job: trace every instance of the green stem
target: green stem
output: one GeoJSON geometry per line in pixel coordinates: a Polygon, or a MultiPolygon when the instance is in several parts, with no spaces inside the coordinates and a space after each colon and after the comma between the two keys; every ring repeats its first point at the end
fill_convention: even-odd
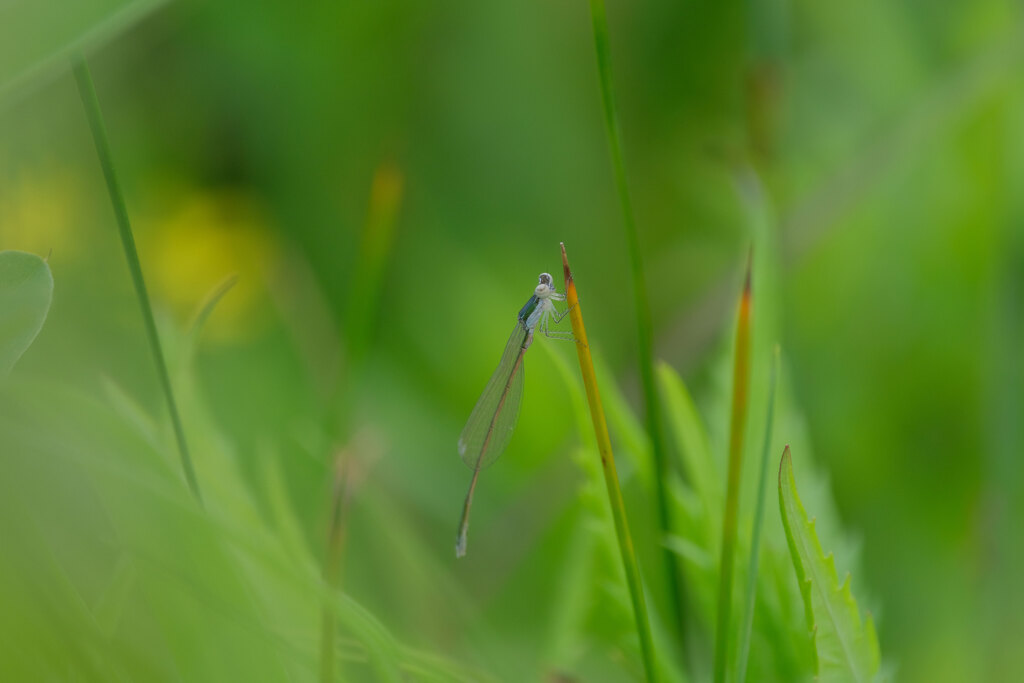
{"type": "MultiPolygon", "coordinates": [[[[624,165],[617,113],[613,93],[607,21],[603,0],[590,0],[593,29],[604,112],[605,125],[627,241],[633,283],[634,303],[637,314],[638,344],[641,383],[644,396],[646,428],[650,438],[656,471],[654,493],[661,540],[667,535],[672,527],[667,501],[668,463],[662,425],[660,396],[656,388],[653,358],[653,328],[636,225],[624,165]]],[[[669,595],[672,616],[677,632],[682,636],[684,629],[683,597],[675,556],[664,544],[659,543],[669,595]]]]}
{"type": "Polygon", "coordinates": [[[751,290],[751,262],[748,256],[745,285],[740,301],[736,334],[734,365],[732,412],[731,416],[726,500],[723,520],[714,662],[714,683],[725,683],[731,631],[730,626],[733,573],[737,532],[743,445],[749,389],[750,371],[749,356],[750,342],[751,290]]]}
{"type": "Polygon", "coordinates": [[[759,549],[768,476],[775,401],[775,393],[778,371],[780,350],[777,344],[774,351],[770,374],[768,393],[768,404],[760,470],[753,528],[752,533],[746,591],[746,601],[743,627],[739,649],[736,683],[744,683],[747,667],[754,614],[759,564],[759,549]]]}
{"type": "MultiPolygon", "coordinates": [[[[343,551],[345,538],[349,475],[352,454],[344,449],[336,455],[334,481],[332,492],[327,547],[323,570],[323,577],[329,589],[333,593],[340,591],[343,551]]],[[[321,646],[321,683],[332,683],[335,679],[336,615],[329,604],[325,604],[322,617],[321,646]]]]}
{"type": "Polygon", "coordinates": [[[89,69],[83,57],[73,59],[73,71],[101,166],[116,219],[125,256],[133,282],[160,382],[165,396],[187,483],[195,498],[202,504],[202,497],[188,449],[184,431],[174,397],[165,359],[162,350],[122,192],[115,171],[107,135],[100,107],[89,69]]]}
{"type": "Polygon", "coordinates": [[[655,667],[655,655],[642,580],[630,531],[620,487],[606,419],[600,397],[592,358],[580,307],[578,295],[563,243],[561,247],[567,304],[583,380],[593,425],[621,557],[631,598],[647,681],[652,683],[658,679],[655,667]]]}

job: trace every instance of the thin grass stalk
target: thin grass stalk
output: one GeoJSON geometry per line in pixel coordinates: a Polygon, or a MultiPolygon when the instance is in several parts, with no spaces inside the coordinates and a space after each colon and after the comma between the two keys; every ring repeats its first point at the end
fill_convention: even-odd
{"type": "MultiPolygon", "coordinates": [[[[328,526],[327,548],[324,561],[323,574],[324,581],[333,592],[340,588],[342,562],[346,525],[345,520],[347,505],[348,471],[352,455],[341,450],[336,457],[328,526]]],[[[323,608],[321,635],[321,683],[332,683],[335,679],[335,652],[337,616],[328,604],[323,608]]]]}
{"type": "Polygon", "coordinates": [[[563,243],[561,247],[565,282],[566,297],[586,394],[591,415],[621,556],[630,593],[647,681],[652,682],[657,680],[654,650],[641,577],[631,536],[618,478],[606,420],[597,385],[593,363],[584,325],[577,292],[563,243]]]}
{"type": "Polygon", "coordinates": [[[372,347],[375,328],[388,266],[393,252],[399,215],[403,198],[404,176],[399,166],[393,161],[383,161],[377,167],[371,184],[367,214],[353,268],[349,289],[349,296],[341,326],[342,337],[346,343],[342,361],[325,402],[327,439],[330,450],[346,441],[349,431],[354,428],[352,422],[359,393],[358,388],[365,379],[365,362],[372,347]]]}
{"type": "MultiPolygon", "coordinates": [[[[656,472],[654,494],[660,530],[659,540],[663,540],[671,530],[671,520],[667,500],[668,464],[667,449],[663,435],[661,399],[656,386],[653,356],[653,327],[632,203],[625,172],[617,112],[613,91],[607,21],[603,0],[590,0],[593,31],[603,105],[605,125],[627,241],[633,284],[634,302],[637,318],[639,366],[644,402],[646,428],[650,439],[656,472]]],[[[683,593],[675,556],[663,543],[659,543],[671,606],[670,617],[681,637],[684,631],[683,593]]]]}
{"type": "Polygon", "coordinates": [[[345,318],[351,363],[357,367],[361,364],[371,342],[388,264],[393,250],[397,224],[403,196],[404,176],[398,165],[392,161],[384,161],[377,167],[372,182],[367,216],[350,285],[350,294],[345,318]]]}
{"type": "Polygon", "coordinates": [[[73,61],[73,71],[117,222],[121,241],[142,315],[147,336],[161,386],[165,397],[187,484],[197,501],[202,505],[202,495],[190,455],[182,423],[174,396],[168,371],[146,287],[123,195],[115,170],[102,114],[90,72],[84,57],[78,56],[73,61]]]}
{"type": "Polygon", "coordinates": [[[758,489],[750,548],[750,555],[747,579],[745,609],[738,654],[736,683],[744,683],[746,674],[754,616],[759,565],[759,550],[769,468],[777,377],[780,358],[780,350],[777,344],[774,349],[769,382],[765,432],[762,451],[760,474],[758,478],[758,489]]]}
{"type": "MultiPolygon", "coordinates": [[[[351,295],[347,306],[344,328],[348,342],[348,369],[351,376],[361,372],[370,345],[386,268],[393,249],[397,220],[403,193],[404,178],[399,166],[387,160],[378,166],[372,182],[368,210],[350,290],[351,295]]],[[[340,590],[352,473],[356,466],[352,459],[356,449],[352,446],[339,450],[336,455],[323,577],[327,585],[334,591],[340,590]]],[[[353,393],[352,382],[342,382],[340,374],[327,403],[329,444],[336,444],[351,426],[353,393]]],[[[331,683],[335,678],[337,618],[328,604],[324,606],[321,625],[321,665],[320,678],[323,683],[331,683]]]]}
{"type": "Polygon", "coordinates": [[[737,530],[743,445],[749,389],[750,371],[751,260],[748,256],[745,282],[738,309],[735,347],[732,408],[730,430],[727,488],[722,533],[722,545],[720,565],[713,681],[717,683],[725,683],[729,658],[730,622],[732,602],[732,582],[737,530]]]}

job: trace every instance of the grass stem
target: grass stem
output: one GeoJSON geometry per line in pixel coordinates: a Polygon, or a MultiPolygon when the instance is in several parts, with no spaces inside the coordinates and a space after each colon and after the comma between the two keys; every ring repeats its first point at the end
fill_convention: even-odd
{"type": "Polygon", "coordinates": [[[738,654],[736,683],[744,683],[748,661],[756,599],[757,579],[759,568],[759,550],[769,468],[775,398],[780,352],[777,344],[773,354],[768,391],[768,402],[760,472],[757,482],[758,489],[750,548],[750,553],[745,600],[745,609],[738,654]]]}
{"type": "MultiPolygon", "coordinates": [[[[637,317],[639,366],[644,402],[646,428],[651,442],[656,474],[653,494],[660,528],[659,541],[663,541],[672,528],[667,499],[668,465],[667,450],[663,434],[661,402],[655,381],[653,354],[653,328],[635,219],[625,171],[616,105],[613,91],[607,21],[603,0],[590,0],[590,5],[606,130],[626,237],[633,282],[634,303],[637,317]]],[[[683,593],[675,556],[664,544],[659,543],[671,607],[670,612],[677,632],[682,636],[684,631],[683,593]]]]}
{"type": "MultiPolygon", "coordinates": [[[[348,470],[351,460],[351,454],[343,450],[336,457],[331,499],[327,546],[323,569],[323,578],[328,587],[333,591],[340,589],[343,552],[345,537],[349,474],[348,470]]],[[[332,683],[335,679],[335,658],[337,614],[326,604],[323,609],[321,635],[321,683],[332,683]]]]}
{"type": "Polygon", "coordinates": [[[583,321],[577,292],[563,243],[561,247],[565,281],[566,297],[586,394],[591,415],[619,546],[633,607],[647,682],[657,681],[653,644],[641,576],[629,527],[618,478],[606,420],[597,385],[593,362],[583,321]]]}
{"type": "Polygon", "coordinates": [[[162,389],[164,393],[187,484],[195,498],[202,504],[202,496],[188,448],[183,427],[174,397],[166,363],[149,299],[122,191],[115,170],[102,114],[89,69],[84,57],[78,56],[73,61],[73,71],[93,139],[116,219],[125,256],[141,311],[149,343],[162,389]]]}
{"type": "Polygon", "coordinates": [[[720,565],[713,680],[717,683],[725,683],[730,640],[730,620],[732,604],[732,584],[738,517],[743,447],[750,378],[751,282],[751,258],[748,257],[745,282],[739,305],[735,345],[732,412],[731,416],[726,499],[722,531],[722,545],[720,565]]]}

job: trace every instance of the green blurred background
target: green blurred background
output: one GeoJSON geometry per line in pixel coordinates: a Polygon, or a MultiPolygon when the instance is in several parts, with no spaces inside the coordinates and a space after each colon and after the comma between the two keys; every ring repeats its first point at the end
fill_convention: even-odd
{"type": "MultiPolygon", "coordinates": [[[[231,272],[240,276],[202,331],[191,390],[181,398],[201,481],[218,476],[203,452],[230,449],[260,517],[278,505],[290,509],[312,557],[321,555],[336,452],[355,453],[344,564],[344,588],[406,644],[475,664],[506,681],[541,676],[542,620],[554,592],[548,550],[571,542],[579,474],[566,455],[580,439],[558,363],[572,351],[547,341],[530,355],[523,413],[509,452],[480,481],[467,560],[455,563],[450,547],[469,474],[456,456],[455,440],[539,271],[558,272],[558,242],[566,242],[580,284],[591,341],[632,406],[639,406],[635,322],[625,245],[604,132],[587,3],[377,3],[180,2],[7,4],[0,12],[0,247],[50,255],[56,290],[48,323],[15,372],[16,381],[136,405],[138,420],[163,421],[163,405],[95,152],[65,57],[73,46],[86,45],[155,308],[174,363],[175,337],[207,294],[231,272]],[[285,491],[275,498],[267,469],[280,473],[285,491]]],[[[787,369],[784,382],[828,480],[840,521],[860,548],[855,589],[875,614],[885,660],[907,681],[1014,681],[1024,674],[1024,595],[1021,589],[1024,416],[1024,20],[1019,2],[681,2],[644,0],[608,4],[618,106],[655,327],[655,354],[679,370],[712,424],[726,409],[714,387],[730,343],[734,305],[751,232],[740,186],[752,168],[763,186],[773,247],[756,256],[777,274],[776,300],[757,302],[775,312],[787,369]]],[[[77,504],[75,473],[56,468],[23,487],[25,520],[4,524],[8,540],[73,514],[82,526],[79,542],[104,535],[77,504]]],[[[95,577],[96,591],[113,569],[70,542],[57,553],[67,573],[95,577]]],[[[37,646],[35,631],[20,629],[7,654],[37,646]]],[[[184,681],[218,674],[177,669],[184,681]]],[[[177,472],[168,441],[167,472],[177,472]]]]}

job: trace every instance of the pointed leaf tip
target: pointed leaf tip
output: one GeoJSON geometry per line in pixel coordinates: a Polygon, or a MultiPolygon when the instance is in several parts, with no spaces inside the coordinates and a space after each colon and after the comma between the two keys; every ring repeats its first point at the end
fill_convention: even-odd
{"type": "Polygon", "coordinates": [[[568,261],[564,242],[560,242],[561,253],[563,265],[563,270],[564,280],[567,287],[572,278],[571,270],[568,261]]]}
{"type": "Polygon", "coordinates": [[[745,297],[749,297],[751,292],[752,272],[753,246],[751,245],[748,250],[745,278],[743,293],[745,297]]]}
{"type": "Polygon", "coordinates": [[[797,492],[790,451],[787,445],[781,460],[779,478],[780,511],[797,578],[801,585],[809,631],[813,633],[818,680],[867,682],[874,679],[880,667],[879,647],[874,627],[869,618],[862,620],[851,589],[851,580],[848,573],[843,583],[839,581],[832,553],[824,555],[813,522],[809,520],[797,492]]]}

